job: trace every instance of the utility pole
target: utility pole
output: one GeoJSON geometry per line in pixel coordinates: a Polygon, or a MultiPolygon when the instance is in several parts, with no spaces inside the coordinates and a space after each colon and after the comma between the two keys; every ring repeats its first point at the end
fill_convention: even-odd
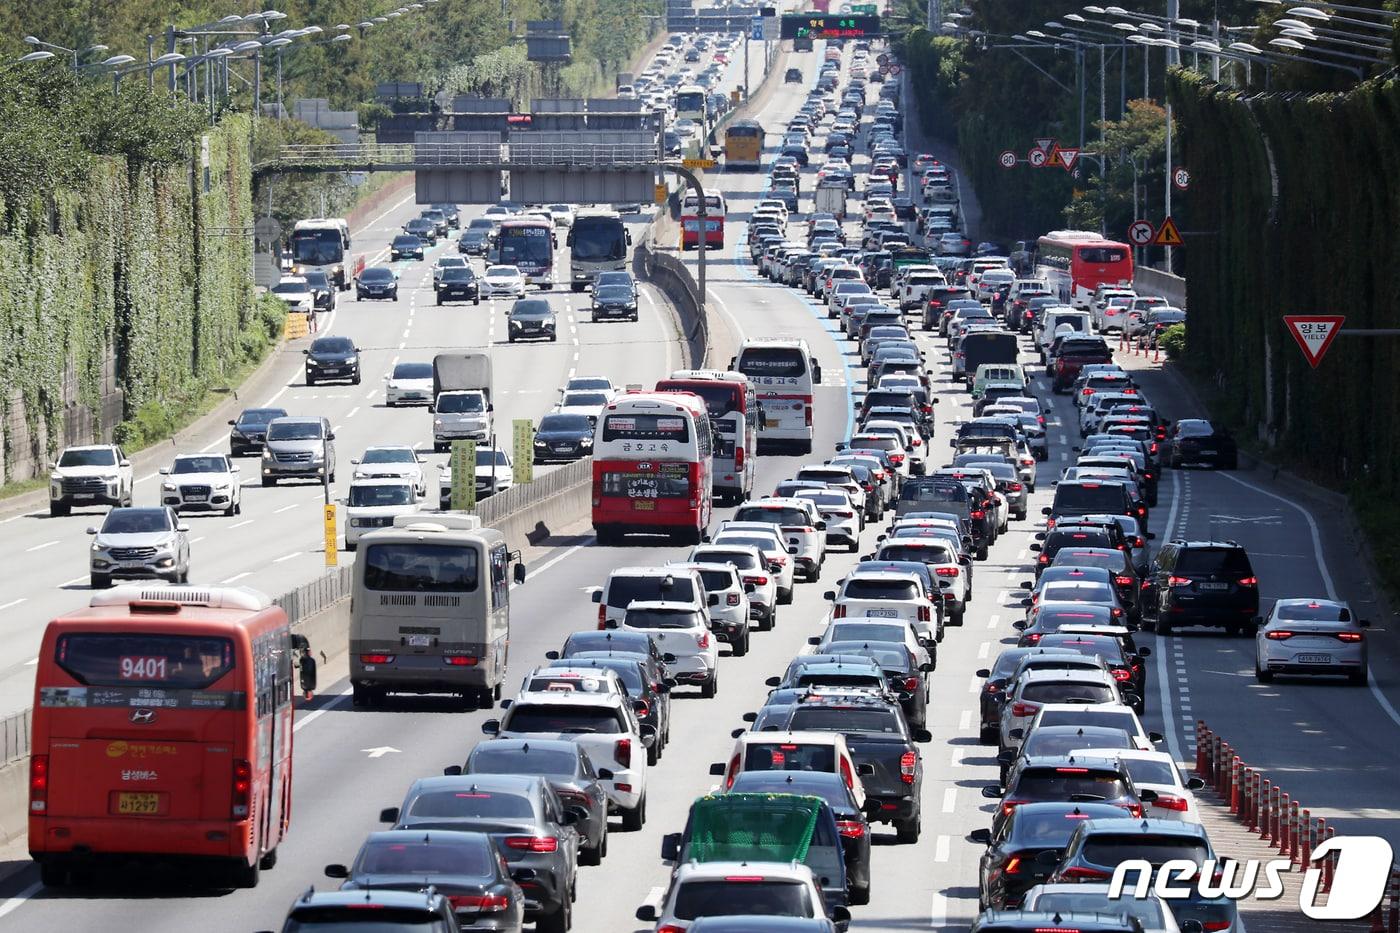
{"type": "MultiPolygon", "coordinates": [[[[1164,70],[1164,99],[1166,126],[1165,139],[1164,217],[1172,217],[1173,167],[1173,122],[1172,107],[1167,90],[1166,76],[1172,66],[1179,64],[1179,49],[1169,45],[1166,49],[1166,66],[1164,70]]],[[[1176,21],[1179,16],[1179,0],[1167,0],[1167,37],[1172,40],[1177,38],[1176,21]]],[[[1166,272],[1172,272],[1173,247],[1167,245],[1164,250],[1166,272]]]]}
{"type": "Polygon", "coordinates": [[[749,49],[751,41],[750,35],[746,32],[744,42],[743,95],[746,102],[749,97],[749,49]]]}
{"type": "Polygon", "coordinates": [[[943,20],[941,9],[941,0],[928,0],[926,29],[930,32],[936,34],[940,33],[943,20]]]}

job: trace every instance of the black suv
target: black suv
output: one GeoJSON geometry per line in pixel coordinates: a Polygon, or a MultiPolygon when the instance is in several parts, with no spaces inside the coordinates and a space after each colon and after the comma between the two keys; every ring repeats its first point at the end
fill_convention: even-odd
{"type": "Polygon", "coordinates": [[[472,300],[473,304],[480,304],[480,283],[474,271],[466,267],[449,267],[443,271],[442,277],[436,285],[436,304],[441,305],[450,300],[472,300]]]}
{"type": "Polygon", "coordinates": [[[287,416],[286,410],[281,408],[249,408],[242,411],[237,419],[230,420],[230,456],[235,457],[246,456],[260,453],[264,445],[268,425],[273,419],[287,416]]]}
{"type": "Polygon", "coordinates": [[[457,933],[461,930],[450,901],[430,887],[425,891],[401,891],[380,888],[372,891],[305,892],[293,905],[282,928],[282,933],[312,933],[341,930],[362,925],[368,913],[373,915],[373,928],[384,933],[457,933]]]}
{"type": "Polygon", "coordinates": [[[361,372],[358,348],[350,338],[329,336],[315,339],[309,348],[303,351],[306,357],[305,364],[306,384],[311,387],[324,380],[346,380],[354,386],[361,382],[361,372]]]}
{"type": "Polygon", "coordinates": [[[1254,631],[1259,613],[1258,581],[1245,548],[1232,541],[1221,542],[1173,540],[1162,546],[1148,571],[1147,584],[1141,595],[1145,623],[1162,635],[1182,626],[1221,626],[1232,636],[1254,631]]]}
{"type": "Polygon", "coordinates": [[[1169,451],[1167,458],[1172,467],[1179,468],[1188,463],[1208,463],[1220,469],[1236,469],[1238,457],[1236,442],[1221,425],[1199,419],[1184,419],[1176,423],[1167,442],[1169,451]]]}

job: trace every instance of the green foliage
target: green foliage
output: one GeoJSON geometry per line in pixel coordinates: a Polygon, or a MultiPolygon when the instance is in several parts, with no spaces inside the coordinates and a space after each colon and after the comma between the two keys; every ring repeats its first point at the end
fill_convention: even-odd
{"type": "MultiPolygon", "coordinates": [[[[1106,172],[1101,178],[1095,171],[1085,177],[1082,197],[1074,197],[1064,212],[1067,225],[1075,229],[1104,230],[1115,239],[1123,239],[1130,224],[1139,217],[1160,215],[1161,194],[1164,189],[1166,110],[1151,100],[1130,100],[1123,120],[1095,123],[1095,133],[1103,143],[1095,143],[1095,148],[1107,154],[1106,172]]],[[[1082,168],[1093,172],[1098,166],[1086,160],[1082,168]]]]}
{"type": "Polygon", "coordinates": [[[1174,324],[1167,328],[1158,338],[1158,345],[1167,355],[1169,360],[1179,360],[1185,358],[1187,347],[1187,333],[1185,324],[1174,324]]]}
{"type": "MultiPolygon", "coordinates": [[[[341,174],[289,174],[260,177],[253,199],[259,216],[271,216],[281,224],[285,233],[289,234],[297,220],[312,217],[341,217],[355,197],[355,190],[341,174]]],[[[337,143],[338,139],[329,133],[293,119],[263,119],[258,122],[252,145],[252,161],[255,165],[274,160],[283,145],[324,145],[337,143]]]]}
{"type": "Polygon", "coordinates": [[[1338,489],[1362,483],[1369,498],[1393,499],[1400,490],[1400,345],[1392,338],[1339,338],[1316,370],[1309,367],[1282,323],[1283,314],[1343,313],[1348,328],[1400,328],[1400,265],[1395,262],[1393,224],[1400,211],[1400,156],[1393,143],[1400,135],[1400,82],[1373,80],[1345,94],[1245,95],[1224,90],[1194,75],[1178,74],[1171,89],[1184,162],[1191,172],[1191,228],[1209,234],[1209,241],[1182,249],[1190,288],[1191,352],[1184,360],[1219,401],[1214,414],[1306,474],[1338,489]]]}
{"type": "Polygon", "coordinates": [[[168,405],[157,401],[150,401],[141,406],[135,413],[133,417],[118,424],[113,431],[113,442],[131,450],[138,450],[162,439],[170,437],[180,426],[177,418],[168,405]]]}

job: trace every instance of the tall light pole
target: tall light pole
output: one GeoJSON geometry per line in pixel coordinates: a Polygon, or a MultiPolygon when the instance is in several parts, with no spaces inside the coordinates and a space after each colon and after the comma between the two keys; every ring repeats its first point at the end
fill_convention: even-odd
{"type": "Polygon", "coordinates": [[[80,57],[88,54],[110,50],[107,45],[94,45],[82,50],[65,47],[43,41],[32,35],[27,35],[22,39],[25,43],[38,48],[53,50],[71,55],[72,59],[72,66],[75,71],[80,68],[80,57]]]}

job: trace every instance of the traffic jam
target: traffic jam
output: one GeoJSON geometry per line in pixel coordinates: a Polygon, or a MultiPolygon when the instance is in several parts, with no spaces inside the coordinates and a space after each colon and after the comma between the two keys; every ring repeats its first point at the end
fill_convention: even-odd
{"type": "MultiPolygon", "coordinates": [[[[1161,298],[1134,293],[1130,248],[1085,232],[1051,231],[1036,244],[1045,265],[967,238],[956,172],[928,153],[907,151],[901,87],[868,41],[825,42],[803,60],[804,100],[785,126],[767,125],[766,178],[735,254],[756,285],[796,296],[832,337],[828,346],[783,334],[744,337],[728,369],[680,369],[649,387],[570,386],[594,394],[572,418],[569,458],[591,453],[590,549],[608,548],[609,570],[578,594],[560,588],[557,611],[587,621],[542,654],[507,665],[511,591],[530,586],[515,543],[467,516],[412,508],[346,541],[357,550],[350,650],[354,707],[383,707],[394,693],[451,693],[482,714],[437,762],[413,762],[421,775],[366,802],[380,823],[290,906],[285,933],[383,933],[600,929],[576,904],[581,888],[640,872],[658,879],[634,920],[657,933],[848,930],[876,902],[901,903],[894,865],[923,859],[949,808],[938,806],[950,751],[985,820],[956,845],[976,848],[975,912],[948,927],[987,933],[1237,933],[1245,929],[1232,899],[1110,892],[1120,863],[1219,859],[1194,792],[1204,786],[1147,726],[1159,691],[1148,662],[1166,635],[1201,628],[1256,641],[1256,681],[1306,673],[1367,684],[1365,623],[1337,599],[1264,599],[1246,548],[1230,540],[1170,540],[1156,511],[1167,471],[1236,466],[1235,441],[1208,420],[1166,420],[1119,351],[1131,342],[1150,350],[1161,329],[1186,317],[1161,298]],[[649,808],[684,773],[704,772],[708,789],[683,807],[649,808]],[[688,711],[738,689],[762,699],[733,721],[688,711]],[[659,850],[610,865],[609,847],[660,823],[659,850]],[[963,737],[936,724],[970,679],[976,696],[963,737]],[[844,373],[848,411],[821,411],[823,371],[844,373]],[[703,761],[686,724],[727,735],[723,757],[703,761]],[[992,638],[976,668],[955,669],[945,648],[992,638]],[[467,617],[475,634],[433,655],[452,622],[467,617]],[[796,654],[769,646],[794,629],[802,633],[796,654]],[[846,425],[832,446],[822,424],[846,425]],[[422,653],[435,669],[406,669],[422,653]]],[[[101,884],[99,855],[69,835],[118,841],[140,819],[151,852],[180,853],[195,829],[201,856],[220,861],[216,887],[254,888],[291,832],[293,704],[316,689],[315,648],[268,599],[221,587],[183,604],[109,585],[95,562],[93,606],[52,622],[41,648],[29,788],[30,846],[46,887],[101,884]],[[123,792],[86,792],[53,777],[87,768],[121,769],[123,792]],[[217,723],[230,725],[206,769],[181,746],[217,723]],[[149,742],[119,740],[140,711],[173,723],[149,742]],[[85,792],[91,827],[64,817],[85,792]],[[96,624],[118,615],[119,633],[96,624]]],[[[172,512],[144,509],[173,543],[161,576],[182,584],[190,571],[172,512]]],[[[173,474],[228,472],[223,456],[176,460],[173,474]]],[[[326,419],[304,419],[306,433],[325,457],[326,419]]],[[[677,36],[667,55],[690,61],[700,39],[677,36]]],[[[210,506],[240,514],[239,484],[210,506]]],[[[402,378],[438,379],[426,361],[402,378]]],[[[264,428],[294,419],[264,411],[264,428]]],[[[411,447],[383,459],[419,461],[411,447]]],[[[904,912],[928,926],[923,903],[904,912]]]]}

